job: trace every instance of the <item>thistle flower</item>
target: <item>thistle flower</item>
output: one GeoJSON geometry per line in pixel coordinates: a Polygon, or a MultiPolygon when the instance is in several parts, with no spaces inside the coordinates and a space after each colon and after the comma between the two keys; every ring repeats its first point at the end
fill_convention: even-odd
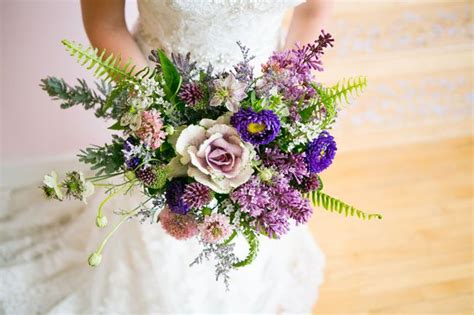
{"type": "Polygon", "coordinates": [[[179,94],[179,98],[189,106],[193,107],[199,103],[203,98],[204,94],[201,88],[197,82],[192,82],[187,84],[186,84],[182,87],[180,92],[179,94]]]}
{"type": "Polygon", "coordinates": [[[184,215],[172,212],[169,208],[164,208],[159,215],[159,220],[164,230],[170,235],[179,240],[183,240],[191,238],[199,233],[198,225],[194,217],[189,214],[184,215]]]}
{"type": "Polygon", "coordinates": [[[142,140],[146,145],[150,147],[154,150],[161,146],[164,141],[166,134],[163,130],[163,123],[160,113],[154,109],[150,111],[143,111],[141,114],[141,123],[140,127],[135,132],[136,136],[142,140]]]}
{"type": "Polygon", "coordinates": [[[231,117],[231,123],[237,130],[243,140],[256,145],[268,144],[276,138],[280,130],[280,122],[277,115],[270,110],[263,110],[257,113],[250,108],[246,110],[241,109],[231,117]]]}
{"type": "Polygon", "coordinates": [[[333,137],[326,131],[323,131],[318,137],[308,144],[306,151],[306,161],[308,165],[309,171],[312,173],[319,173],[329,167],[334,159],[337,148],[336,144],[333,137]]]}
{"type": "Polygon", "coordinates": [[[219,243],[227,238],[231,234],[232,230],[229,222],[229,218],[225,215],[216,213],[212,215],[205,217],[204,222],[199,225],[200,234],[203,240],[208,243],[219,243]]]}
{"type": "Polygon", "coordinates": [[[186,184],[185,184],[183,180],[177,179],[173,179],[168,185],[165,194],[167,204],[171,211],[175,213],[184,215],[188,213],[190,209],[190,207],[183,199],[186,184]]]}
{"type": "Polygon", "coordinates": [[[232,112],[237,112],[240,106],[240,102],[247,96],[245,92],[247,84],[239,81],[235,78],[234,74],[229,73],[226,78],[214,80],[214,86],[215,90],[210,102],[210,106],[218,106],[224,103],[228,110],[232,112]]]}
{"type": "Polygon", "coordinates": [[[184,202],[192,208],[200,209],[206,205],[210,202],[212,197],[210,189],[206,186],[198,182],[186,185],[182,198],[184,202]]]}

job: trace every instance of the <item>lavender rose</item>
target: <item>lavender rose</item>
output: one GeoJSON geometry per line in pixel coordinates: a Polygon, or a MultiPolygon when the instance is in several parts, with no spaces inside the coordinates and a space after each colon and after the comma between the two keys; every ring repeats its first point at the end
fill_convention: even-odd
{"type": "Polygon", "coordinates": [[[179,154],[179,163],[187,167],[187,175],[194,178],[197,181],[207,186],[218,193],[229,193],[231,189],[239,186],[248,181],[253,172],[250,162],[251,158],[251,149],[242,142],[236,129],[225,123],[225,118],[216,120],[202,119],[199,125],[191,125],[182,131],[176,142],[176,150],[179,154]]]}

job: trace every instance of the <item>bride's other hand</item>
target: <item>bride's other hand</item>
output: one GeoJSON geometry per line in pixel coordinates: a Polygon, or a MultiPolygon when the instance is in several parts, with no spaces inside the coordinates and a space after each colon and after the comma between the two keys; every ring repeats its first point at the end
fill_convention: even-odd
{"type": "Polygon", "coordinates": [[[130,59],[135,66],[137,71],[147,66],[146,60],[132,36],[126,25],[125,16],[125,0],[81,0],[82,16],[85,29],[88,37],[92,45],[100,50],[106,49],[107,52],[106,57],[112,52],[115,56],[121,56],[122,66],[130,59]]]}
{"type": "Polygon", "coordinates": [[[289,49],[294,48],[295,43],[305,44],[313,41],[317,39],[323,26],[329,10],[332,4],[332,0],[306,0],[306,2],[296,7],[293,14],[290,25],[288,34],[285,43],[285,49],[289,49]]]}

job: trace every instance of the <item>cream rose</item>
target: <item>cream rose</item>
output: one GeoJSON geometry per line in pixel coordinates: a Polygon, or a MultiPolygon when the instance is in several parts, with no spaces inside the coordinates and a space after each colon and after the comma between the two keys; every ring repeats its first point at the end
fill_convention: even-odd
{"type": "Polygon", "coordinates": [[[239,186],[248,181],[253,172],[250,162],[251,156],[251,149],[242,142],[235,128],[232,127],[225,123],[226,118],[219,118],[218,120],[202,119],[199,125],[190,125],[182,131],[177,139],[175,147],[179,156],[170,164],[179,167],[177,159],[182,166],[187,167],[187,175],[194,178],[197,181],[209,187],[217,193],[229,193],[231,189],[239,186]]]}

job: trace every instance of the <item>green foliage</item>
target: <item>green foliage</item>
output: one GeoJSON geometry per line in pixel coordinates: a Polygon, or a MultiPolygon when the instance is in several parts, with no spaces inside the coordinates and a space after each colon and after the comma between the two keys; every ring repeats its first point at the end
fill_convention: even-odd
{"type": "Polygon", "coordinates": [[[245,228],[242,233],[249,245],[249,252],[246,258],[245,259],[240,261],[233,264],[234,267],[242,267],[248,265],[253,262],[253,261],[256,257],[258,253],[259,243],[258,237],[256,235],[250,228],[245,228]]]}
{"type": "Polygon", "coordinates": [[[123,139],[116,135],[113,135],[112,144],[106,144],[103,146],[93,146],[80,151],[82,152],[78,155],[79,161],[87,164],[91,164],[91,170],[96,171],[96,176],[103,174],[112,174],[120,170],[124,163],[124,159],[122,151],[123,147],[123,139]]]}
{"type": "Polygon", "coordinates": [[[180,88],[182,81],[182,79],[177,70],[175,66],[162,50],[158,49],[157,51],[161,67],[163,78],[165,82],[164,90],[168,98],[174,103],[176,102],[176,96],[180,88]]]}
{"type": "MultiPolygon", "coordinates": [[[[104,105],[105,99],[90,88],[84,80],[78,79],[78,84],[72,87],[67,84],[63,79],[54,77],[48,77],[41,80],[40,87],[54,100],[62,100],[61,107],[63,109],[67,109],[77,105],[81,105],[87,110],[92,109],[97,105],[104,105]]],[[[103,96],[107,96],[110,89],[109,85],[102,81],[100,84],[97,84],[97,88],[102,92],[103,96]]]]}
{"type": "Polygon", "coordinates": [[[309,193],[308,192],[307,196],[313,204],[315,206],[321,206],[325,209],[332,212],[337,212],[346,216],[356,216],[359,218],[371,220],[372,219],[382,219],[382,215],[378,214],[369,214],[357,209],[352,206],[348,205],[342,201],[330,196],[326,194],[321,191],[313,191],[309,193]]]}
{"type": "Polygon", "coordinates": [[[128,60],[122,67],[121,63],[122,61],[120,56],[116,57],[111,53],[105,59],[106,53],[105,49],[101,52],[96,48],[89,47],[85,48],[80,44],[63,39],[62,43],[66,48],[70,55],[77,58],[78,63],[90,70],[93,70],[94,74],[97,78],[102,78],[107,81],[115,79],[133,79],[132,73],[135,71],[135,65],[132,65],[131,60],[128,60]]]}
{"type": "Polygon", "coordinates": [[[335,85],[331,87],[327,88],[319,88],[318,92],[322,91],[321,95],[322,101],[325,105],[329,102],[332,103],[337,103],[341,104],[350,102],[349,98],[355,95],[359,95],[367,86],[367,78],[363,76],[351,78],[341,80],[335,85]]]}

